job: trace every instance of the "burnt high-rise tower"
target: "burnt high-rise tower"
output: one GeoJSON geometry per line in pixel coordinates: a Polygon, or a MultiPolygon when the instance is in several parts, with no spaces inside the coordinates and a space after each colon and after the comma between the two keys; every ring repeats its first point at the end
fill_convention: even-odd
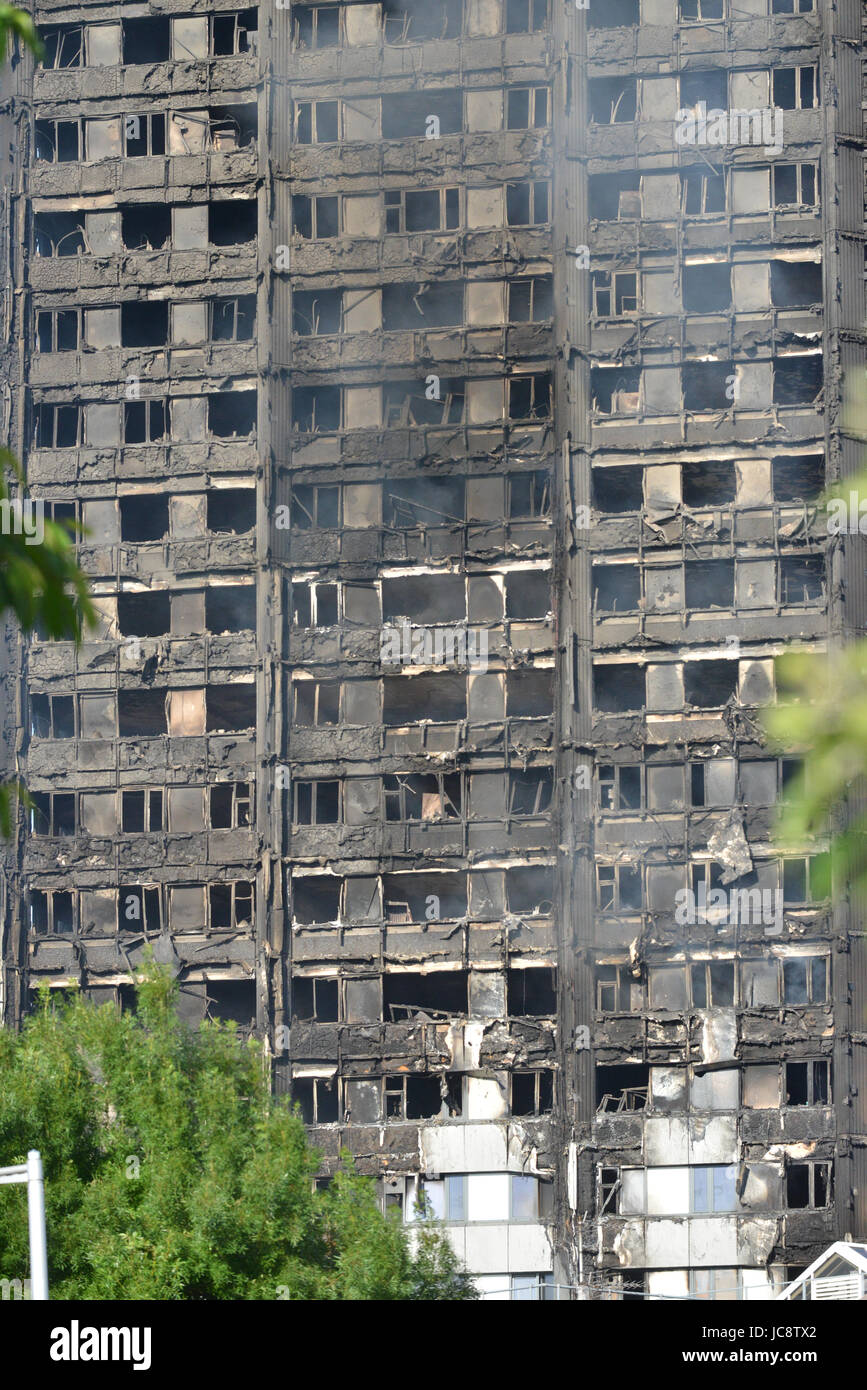
{"type": "Polygon", "coordinates": [[[865,628],[863,541],[830,536],[818,493],[860,464],[842,412],[844,381],[863,371],[864,239],[861,12],[850,0],[430,0],[249,7],[171,0],[161,4],[41,5],[44,64],[20,56],[3,71],[3,410],[33,497],[86,527],[79,549],[102,619],[81,647],[8,635],[3,668],[5,772],[25,780],[35,804],[5,852],[0,1010],[14,1027],[41,982],[123,1004],[147,944],[179,973],[183,1013],[225,1017],[268,1038],[277,1089],[299,1100],[329,1174],[345,1147],[410,1219],[419,1182],[488,1298],[606,1295],[761,1297],[839,1236],[866,1234],[867,968],[862,920],[844,890],[826,897],[824,841],[782,854],[773,839],[774,807],[799,761],[768,750],[758,711],[775,697],[775,658],[793,644],[821,651],[865,628]]]}

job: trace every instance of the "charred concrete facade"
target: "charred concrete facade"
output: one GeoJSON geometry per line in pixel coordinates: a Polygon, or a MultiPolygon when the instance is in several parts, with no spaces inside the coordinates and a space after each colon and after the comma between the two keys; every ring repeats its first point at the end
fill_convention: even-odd
{"type": "Polygon", "coordinates": [[[773,810],[799,759],[769,752],[758,713],[775,695],[775,657],[794,644],[819,652],[863,628],[865,592],[858,537],[832,537],[814,501],[826,481],[855,473],[859,451],[842,418],[843,381],[863,362],[864,281],[860,13],[855,0],[634,0],[580,8],[560,0],[439,0],[247,9],[178,3],[38,8],[46,65],[14,67],[4,337],[9,428],[35,497],[87,527],[79,547],[103,620],[82,647],[8,637],[4,748],[36,801],[5,861],[2,1017],[14,1026],[40,982],[123,1002],[147,945],[178,971],[184,1013],[225,1017],[268,1038],[276,1088],[298,1100],[330,1174],[345,1147],[408,1217],[423,1190],[488,1297],[759,1296],[865,1220],[865,963],[860,921],[845,891],[827,892],[825,841],[782,856],[772,840],[773,810]]]}

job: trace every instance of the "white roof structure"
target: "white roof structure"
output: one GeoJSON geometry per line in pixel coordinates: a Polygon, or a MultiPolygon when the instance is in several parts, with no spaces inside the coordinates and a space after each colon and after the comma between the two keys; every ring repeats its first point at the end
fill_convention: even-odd
{"type": "Polygon", "coordinates": [[[867,1297],[867,1245],[840,1241],[832,1245],[777,1296],[775,1301],[822,1300],[859,1300],[867,1297]]]}

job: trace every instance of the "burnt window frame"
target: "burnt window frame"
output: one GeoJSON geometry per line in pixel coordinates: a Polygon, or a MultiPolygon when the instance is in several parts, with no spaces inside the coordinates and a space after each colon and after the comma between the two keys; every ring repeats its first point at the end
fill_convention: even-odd
{"type": "Polygon", "coordinates": [[[773,164],[769,165],[770,177],[770,210],[776,210],[783,208],[807,208],[818,209],[821,205],[821,160],[797,160],[784,164],[773,164]],[[794,168],[797,198],[794,202],[785,202],[778,194],[776,185],[783,171],[794,168]],[[810,169],[809,179],[814,187],[812,200],[804,199],[805,169],[810,169]]]}
{"type": "Polygon", "coordinates": [[[141,158],[164,157],[168,155],[168,134],[165,111],[147,111],[123,112],[121,116],[122,128],[123,154],[125,158],[141,158]],[[128,148],[130,141],[136,141],[144,138],[146,148],[143,152],[131,153],[128,148]],[[140,123],[140,132],[138,136],[134,136],[130,133],[127,122],[130,117],[136,117],[140,123]],[[154,138],[154,133],[162,122],[162,134],[161,141],[154,138]],[[153,150],[154,143],[162,143],[162,149],[153,150]]]}
{"type": "Polygon", "coordinates": [[[505,225],[511,227],[547,226],[551,220],[551,202],[552,188],[550,179],[512,180],[505,184],[505,225]],[[527,189],[528,220],[512,220],[509,215],[510,191],[527,189]]]}
{"type": "Polygon", "coordinates": [[[604,863],[597,861],[595,866],[596,876],[596,910],[601,913],[614,913],[622,915],[644,914],[646,898],[643,871],[640,863],[604,863]],[[641,900],[638,906],[624,904],[621,878],[624,872],[637,876],[641,900]]]}
{"type": "Polygon", "coordinates": [[[293,117],[291,131],[292,144],[307,146],[324,144],[329,145],[340,144],[343,139],[343,101],[339,98],[309,98],[305,99],[295,99],[293,106],[293,117]],[[318,131],[320,122],[319,110],[320,106],[336,106],[337,110],[336,134],[334,138],[320,138],[318,131]],[[304,108],[309,108],[310,140],[302,140],[299,136],[299,129],[304,119],[304,108]]]}
{"type": "Polygon", "coordinates": [[[33,125],[34,155],[34,164],[40,163],[51,164],[81,163],[84,157],[85,143],[84,117],[65,118],[49,117],[36,117],[33,125]],[[58,136],[58,126],[76,127],[77,152],[68,158],[58,159],[60,143],[58,136]],[[40,139],[48,139],[52,153],[50,158],[38,153],[40,139]],[[49,133],[48,127],[52,128],[53,133],[49,133]]]}
{"type": "Polygon", "coordinates": [[[251,780],[234,782],[213,782],[207,788],[207,801],[206,805],[207,825],[208,830],[231,830],[248,829],[252,827],[254,807],[253,784],[251,780]],[[214,825],[213,798],[215,791],[226,789],[230,792],[229,819],[229,826],[218,826],[214,825]]]}
{"type": "Polygon", "coordinates": [[[73,937],[78,935],[78,893],[71,889],[52,889],[28,888],[26,895],[25,906],[28,935],[47,937],[54,936],[73,937]],[[68,930],[59,929],[56,924],[58,915],[56,901],[59,897],[70,899],[71,915],[71,922],[68,930]],[[44,929],[36,925],[34,908],[37,897],[45,900],[45,911],[46,925],[44,929]]]}
{"type": "Polygon", "coordinates": [[[456,769],[451,771],[443,770],[416,772],[399,772],[383,774],[381,783],[382,791],[382,810],[384,821],[389,824],[415,824],[459,822],[466,816],[466,793],[465,774],[456,769]],[[433,778],[437,784],[436,793],[430,792],[426,795],[439,795],[439,811],[432,816],[422,815],[420,803],[417,817],[409,813],[412,809],[411,800],[424,795],[411,789],[404,779],[418,776],[433,778]],[[446,780],[457,778],[460,804],[456,804],[446,785],[446,780]],[[389,807],[396,807],[400,814],[389,815],[389,807]],[[390,780],[396,785],[388,786],[390,780]]]}
{"type": "Polygon", "coordinates": [[[339,778],[299,778],[292,781],[292,827],[299,827],[329,825],[340,825],[344,823],[344,787],[343,780],[339,778]],[[337,785],[337,799],[336,816],[334,820],[321,820],[317,818],[320,785],[337,785]],[[310,806],[310,820],[299,820],[299,797],[307,792],[309,788],[310,806]]]}
{"type": "Polygon", "coordinates": [[[256,884],[254,879],[214,880],[207,885],[206,900],[206,908],[208,931],[238,931],[246,928],[252,931],[255,925],[256,910],[256,884]],[[215,925],[214,895],[217,891],[228,889],[230,898],[229,911],[230,921],[229,925],[215,925]],[[243,915],[242,903],[250,905],[247,915],[243,915]]]}
{"type": "Polygon", "coordinates": [[[633,1014],[643,1011],[645,991],[640,981],[633,975],[628,962],[599,961],[594,964],[595,1011],[600,1014],[633,1014]],[[601,978],[602,971],[614,972],[612,978],[601,978]],[[635,992],[639,996],[636,1003],[632,1004],[632,997],[635,992]],[[610,1004],[606,1001],[609,997],[613,1000],[610,1004]]]}
{"type": "Polygon", "coordinates": [[[450,184],[430,189],[420,189],[408,188],[383,190],[384,235],[427,235],[459,230],[463,225],[461,198],[463,186],[450,184]],[[439,193],[439,226],[413,231],[408,229],[406,223],[406,197],[415,193],[439,193]],[[450,203],[456,203],[456,220],[450,222],[450,203]],[[397,227],[389,226],[389,220],[400,223],[397,227]],[[397,212],[397,218],[388,216],[397,212]],[[448,194],[455,194],[454,198],[450,199],[448,194]]]}
{"type": "Polygon", "coordinates": [[[637,316],[641,311],[641,290],[640,273],[637,267],[635,270],[593,270],[591,281],[592,307],[593,316],[598,319],[606,320],[637,316]],[[634,294],[626,294],[621,290],[619,281],[630,278],[634,283],[634,294]],[[624,299],[634,301],[632,307],[625,308],[621,305],[624,299]],[[602,306],[603,297],[608,295],[608,308],[607,313],[602,306]]]}
{"type": "Polygon", "coordinates": [[[65,306],[56,308],[35,308],[34,313],[34,331],[32,337],[35,352],[41,355],[78,351],[81,349],[83,340],[83,309],[79,306],[65,306]],[[63,316],[75,319],[75,344],[71,347],[58,347],[59,333],[59,320],[63,316]],[[46,319],[50,321],[50,346],[46,348],[41,343],[42,333],[39,322],[46,319]]]}
{"type": "Polygon", "coordinates": [[[73,837],[79,833],[80,825],[78,792],[37,791],[31,788],[30,792],[31,804],[25,807],[25,822],[28,834],[36,838],[64,838],[73,837]],[[63,798],[65,802],[72,801],[72,828],[58,828],[58,822],[62,816],[57,807],[58,798],[63,798]],[[42,798],[46,805],[47,815],[35,798],[42,798]]]}
{"type": "Polygon", "coordinates": [[[552,117],[551,87],[547,84],[506,86],[505,131],[516,131],[544,130],[550,128],[552,117]],[[523,93],[527,93],[527,124],[513,123],[513,114],[517,118],[521,112],[511,112],[512,99],[523,93]],[[541,119],[539,110],[540,104],[543,108],[541,119]]]}
{"type": "Polygon", "coordinates": [[[123,835],[134,834],[145,834],[162,832],[167,829],[166,802],[165,788],[125,786],[120,789],[120,811],[118,827],[119,833],[123,835]],[[144,797],[143,810],[143,826],[141,830],[128,829],[124,823],[125,816],[124,799],[131,795],[140,795],[144,797]],[[154,815],[156,805],[155,798],[159,799],[157,816],[154,815]]]}
{"type": "Polygon", "coordinates": [[[33,406],[33,449],[61,449],[82,447],[85,442],[84,433],[85,416],[82,404],[63,402],[35,402],[33,406]],[[74,442],[57,442],[62,411],[75,412],[76,435],[74,442]],[[40,441],[40,434],[44,436],[44,420],[51,419],[51,442],[40,441]],[[42,412],[51,412],[50,417],[42,412]]]}

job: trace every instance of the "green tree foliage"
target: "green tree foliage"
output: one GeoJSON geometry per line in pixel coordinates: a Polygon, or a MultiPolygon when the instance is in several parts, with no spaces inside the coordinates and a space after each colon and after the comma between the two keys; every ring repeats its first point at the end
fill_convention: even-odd
{"type": "MultiPolygon", "coordinates": [[[[164,969],[150,963],[142,974],[136,1013],[120,1013],[111,1005],[95,1008],[79,998],[53,1005],[45,994],[19,1034],[0,1030],[0,1164],[23,1162],[29,1148],[40,1148],[45,1166],[50,1285],[53,1298],[108,1300],[368,1300],[466,1300],[478,1296],[441,1230],[430,1222],[415,1223],[412,1237],[400,1220],[380,1213],[372,1182],[352,1172],[349,1159],[326,1192],[312,1190],[319,1156],[309,1147],[302,1122],[285,1099],[271,1097],[262,1046],[255,1042],[240,1044],[231,1025],[209,1022],[193,1029],[176,1017],[174,983],[164,969]]],[[[24,1278],[28,1267],[26,1208],[23,1188],[0,1186],[0,1278],[24,1278]]]]}
{"type": "Polygon", "coordinates": [[[17,37],[20,43],[29,48],[36,58],[41,58],[44,49],[30,14],[6,3],[0,5],[0,62],[7,56],[10,42],[13,37],[17,37]]]}

